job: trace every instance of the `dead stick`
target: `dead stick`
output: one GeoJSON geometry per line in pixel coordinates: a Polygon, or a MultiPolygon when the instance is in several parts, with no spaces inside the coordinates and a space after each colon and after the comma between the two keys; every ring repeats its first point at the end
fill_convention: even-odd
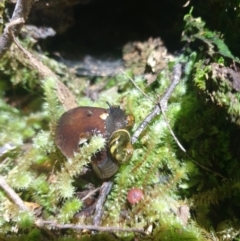
{"type": "Polygon", "coordinates": [[[101,219],[103,212],[103,206],[107,196],[111,190],[113,183],[112,181],[107,181],[109,182],[104,182],[101,187],[99,196],[96,204],[95,211],[93,219],[93,225],[99,225],[101,221],[101,219]]]}
{"type": "Polygon", "coordinates": [[[139,126],[134,133],[132,137],[132,143],[134,144],[137,140],[140,135],[147,126],[152,120],[154,117],[160,114],[161,110],[166,111],[167,109],[167,107],[168,101],[172,93],[176,87],[180,80],[181,76],[182,73],[181,68],[182,67],[180,63],[178,63],[174,66],[173,73],[173,77],[171,82],[169,86],[165,92],[163,96],[160,100],[159,103],[157,103],[151,112],[143,121],[139,126]]]}
{"type": "Polygon", "coordinates": [[[5,192],[8,196],[19,208],[20,209],[25,211],[29,209],[27,207],[22,200],[18,195],[7,183],[4,178],[0,176],[0,186],[5,192]]]}
{"type": "MultiPolygon", "coordinates": [[[[17,19],[22,18],[26,20],[27,19],[30,12],[32,6],[34,2],[34,0],[17,0],[13,14],[11,19],[10,24],[17,19]]],[[[5,28],[5,30],[3,33],[0,37],[0,58],[4,55],[11,45],[13,40],[12,37],[12,36],[5,28]]],[[[13,31],[16,36],[20,31],[23,25],[23,23],[22,23],[18,25],[15,25],[13,31]]]]}
{"type": "Polygon", "coordinates": [[[78,106],[75,97],[71,92],[58,78],[55,73],[54,73],[45,65],[40,61],[31,53],[24,48],[17,39],[13,31],[13,27],[17,25],[25,23],[23,18],[18,18],[20,19],[16,19],[10,23],[6,26],[6,32],[7,32],[11,35],[13,40],[17,46],[26,57],[29,61],[29,64],[36,70],[37,70],[40,75],[44,78],[53,78],[56,82],[56,89],[58,98],[60,102],[63,106],[65,110],[69,110],[70,109],[78,106]]]}
{"type": "Polygon", "coordinates": [[[84,225],[66,224],[59,224],[55,223],[52,221],[44,221],[38,220],[38,224],[36,224],[40,227],[41,226],[47,226],[58,229],[67,229],[82,230],[86,229],[87,230],[92,230],[110,232],[136,232],[140,233],[145,234],[144,230],[139,228],[129,228],[111,227],[112,226],[106,227],[94,225],[84,225]]]}

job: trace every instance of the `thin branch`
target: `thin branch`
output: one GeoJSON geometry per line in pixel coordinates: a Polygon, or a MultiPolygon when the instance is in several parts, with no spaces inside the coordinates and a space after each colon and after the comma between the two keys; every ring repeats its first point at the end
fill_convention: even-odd
{"type": "Polygon", "coordinates": [[[4,178],[0,176],[0,186],[5,192],[8,196],[19,208],[20,209],[25,211],[29,209],[27,207],[22,200],[18,195],[7,183],[4,178]]]}
{"type": "Polygon", "coordinates": [[[80,200],[83,201],[87,199],[100,190],[100,187],[97,188],[92,191],[91,191],[85,196],[80,200]]]}
{"type": "MultiPolygon", "coordinates": [[[[25,20],[27,19],[30,12],[32,6],[34,2],[34,0],[18,0],[15,6],[15,7],[11,20],[9,24],[17,19],[22,18],[25,20]]],[[[2,35],[1,37],[0,35],[0,58],[4,55],[11,45],[13,41],[12,35],[5,29],[2,35]]],[[[14,34],[17,35],[20,31],[23,25],[23,23],[17,25],[15,25],[13,29],[14,34]]]]}
{"type": "Polygon", "coordinates": [[[215,174],[215,175],[220,177],[224,179],[225,180],[227,180],[227,178],[221,174],[217,172],[210,169],[194,160],[191,156],[186,153],[187,157],[191,159],[194,163],[203,169],[211,173],[215,174]]]}
{"type": "Polygon", "coordinates": [[[161,108],[164,111],[168,110],[167,109],[167,107],[168,101],[173,92],[180,81],[180,80],[182,73],[182,65],[179,63],[178,63],[174,66],[173,71],[173,75],[171,84],[169,86],[166,90],[163,96],[159,102],[160,102],[161,108]]]}
{"type": "Polygon", "coordinates": [[[152,120],[155,117],[160,114],[161,110],[166,111],[167,109],[167,104],[170,97],[172,93],[176,87],[180,80],[182,72],[181,71],[181,67],[182,67],[180,63],[178,63],[174,66],[173,73],[173,77],[172,81],[169,86],[165,92],[163,96],[160,100],[159,103],[157,103],[151,112],[143,121],[139,126],[134,133],[132,137],[132,143],[134,144],[137,140],[140,135],[147,126],[152,120]]]}
{"type": "Polygon", "coordinates": [[[175,141],[178,145],[180,149],[184,152],[186,152],[185,148],[184,148],[178,139],[175,135],[171,127],[165,114],[165,110],[164,112],[163,109],[162,110],[161,105],[159,102],[160,108],[161,108],[164,119],[166,124],[167,124],[169,130],[175,141]]]}
{"type": "Polygon", "coordinates": [[[6,32],[10,32],[9,33],[12,37],[15,43],[24,55],[29,61],[29,63],[33,68],[37,70],[40,75],[45,79],[46,78],[53,78],[56,82],[56,89],[58,98],[60,102],[66,110],[68,110],[78,106],[76,102],[76,98],[75,97],[71,92],[58,78],[55,73],[54,73],[45,65],[40,61],[35,58],[33,54],[32,54],[24,48],[22,46],[15,36],[13,29],[15,25],[22,24],[24,21],[23,17],[18,19],[16,19],[12,22],[6,26],[6,32]]]}
{"type": "Polygon", "coordinates": [[[14,42],[24,55],[27,59],[29,59],[32,66],[44,77],[50,77],[57,78],[56,76],[49,68],[42,64],[42,62],[38,61],[31,53],[24,48],[22,46],[16,37],[14,33],[13,28],[16,24],[17,25],[24,23],[24,19],[22,18],[20,18],[13,21],[9,24],[6,27],[6,31],[8,31],[12,37],[14,42]]]}
{"type": "Polygon", "coordinates": [[[69,229],[78,230],[82,230],[86,229],[87,230],[111,232],[135,232],[143,234],[145,234],[144,230],[139,228],[128,228],[110,227],[112,226],[106,227],[94,225],[90,225],[66,224],[59,224],[49,221],[44,221],[38,220],[36,223],[37,227],[46,226],[53,228],[60,229],[69,229]]]}
{"type": "Polygon", "coordinates": [[[107,196],[111,190],[113,183],[112,181],[107,181],[109,182],[104,182],[101,187],[99,196],[96,204],[95,211],[93,219],[93,225],[99,225],[100,221],[101,223],[101,219],[103,212],[103,206],[107,196]]]}
{"type": "Polygon", "coordinates": [[[126,76],[132,83],[135,87],[136,88],[148,99],[154,103],[155,101],[150,98],[136,83],[135,82],[126,72],[121,69],[120,71],[125,75],[126,75],[126,76]]]}

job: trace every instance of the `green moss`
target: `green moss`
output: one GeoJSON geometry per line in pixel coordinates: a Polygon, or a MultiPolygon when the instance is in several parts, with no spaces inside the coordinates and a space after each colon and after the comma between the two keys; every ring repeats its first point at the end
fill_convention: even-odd
{"type": "Polygon", "coordinates": [[[81,202],[77,199],[75,198],[71,200],[67,200],[63,205],[58,216],[60,223],[66,223],[70,222],[70,221],[73,217],[73,215],[79,211],[81,207],[81,202]]]}
{"type": "Polygon", "coordinates": [[[19,228],[28,229],[32,227],[34,223],[34,217],[33,213],[32,213],[28,211],[25,211],[21,212],[18,216],[18,220],[17,225],[18,223],[19,228]]]}

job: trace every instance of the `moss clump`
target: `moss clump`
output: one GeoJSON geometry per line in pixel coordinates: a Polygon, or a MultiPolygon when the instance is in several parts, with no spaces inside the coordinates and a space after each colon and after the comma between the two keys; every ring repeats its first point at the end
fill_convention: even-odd
{"type": "Polygon", "coordinates": [[[209,30],[201,18],[194,18],[191,11],[185,18],[186,26],[184,36],[184,40],[188,41],[191,47],[198,51],[193,69],[191,74],[193,80],[189,86],[189,90],[182,100],[181,105],[181,110],[176,121],[183,124],[176,125],[177,132],[188,151],[194,165],[194,169],[189,174],[189,182],[187,182],[188,189],[185,190],[185,194],[192,199],[193,205],[197,222],[203,227],[208,230],[215,228],[220,231],[215,234],[221,239],[233,240],[238,234],[235,227],[235,223],[238,223],[239,218],[236,214],[239,204],[239,196],[237,191],[239,184],[238,172],[239,168],[238,155],[239,143],[239,108],[240,104],[238,84],[239,79],[237,69],[240,60],[230,52],[229,48],[225,43],[223,34],[219,32],[209,30]],[[231,225],[232,231],[227,238],[228,229],[231,225]],[[232,223],[228,227],[223,225],[223,223],[232,223]]]}

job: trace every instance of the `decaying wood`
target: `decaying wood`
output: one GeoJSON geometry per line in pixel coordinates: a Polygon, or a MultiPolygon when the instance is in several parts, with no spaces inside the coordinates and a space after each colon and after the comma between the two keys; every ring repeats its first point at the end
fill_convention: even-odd
{"type": "Polygon", "coordinates": [[[58,224],[57,222],[51,221],[46,221],[38,220],[37,225],[40,227],[44,226],[47,227],[57,229],[65,229],[84,230],[100,231],[105,232],[134,232],[138,233],[145,234],[145,232],[143,229],[137,228],[122,228],[111,226],[106,227],[95,225],[87,225],[69,224],[58,224]]]}

